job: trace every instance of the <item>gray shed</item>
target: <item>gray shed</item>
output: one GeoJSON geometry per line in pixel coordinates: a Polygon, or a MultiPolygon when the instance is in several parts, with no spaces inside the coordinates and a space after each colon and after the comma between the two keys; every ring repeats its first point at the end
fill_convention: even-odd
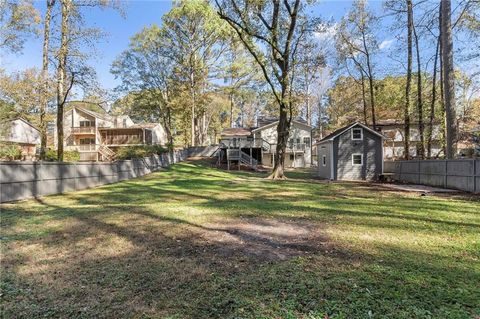
{"type": "Polygon", "coordinates": [[[377,179],[383,172],[383,135],[375,131],[363,124],[355,122],[337,130],[317,142],[318,175],[322,178],[334,180],[370,180],[377,179]]]}

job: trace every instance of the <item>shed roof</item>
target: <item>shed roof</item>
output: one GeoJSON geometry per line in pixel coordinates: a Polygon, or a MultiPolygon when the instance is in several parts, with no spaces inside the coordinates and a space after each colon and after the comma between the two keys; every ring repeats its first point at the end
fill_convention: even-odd
{"type": "Polygon", "coordinates": [[[338,129],[331,133],[326,136],[316,143],[316,144],[320,144],[329,141],[331,141],[344,132],[353,127],[357,125],[358,125],[376,135],[382,138],[384,138],[384,136],[365,125],[361,123],[358,122],[354,122],[338,129]]]}

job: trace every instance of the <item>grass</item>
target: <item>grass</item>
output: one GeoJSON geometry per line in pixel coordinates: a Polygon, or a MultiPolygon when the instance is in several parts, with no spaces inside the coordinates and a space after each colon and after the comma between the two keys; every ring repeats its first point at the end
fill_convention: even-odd
{"type": "Polygon", "coordinates": [[[36,318],[47,317],[80,318],[323,318],[478,318],[480,314],[480,202],[475,197],[429,196],[396,192],[363,183],[330,183],[312,180],[306,172],[292,173],[288,181],[274,182],[263,179],[263,174],[215,170],[199,162],[186,162],[142,178],[73,193],[2,205],[1,226],[2,245],[1,304],[3,318],[36,318]]]}

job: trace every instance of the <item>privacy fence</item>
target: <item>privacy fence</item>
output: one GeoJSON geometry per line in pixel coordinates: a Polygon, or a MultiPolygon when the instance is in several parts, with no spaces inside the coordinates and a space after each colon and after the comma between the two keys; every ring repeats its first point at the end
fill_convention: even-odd
{"type": "Polygon", "coordinates": [[[399,161],[384,161],[384,173],[394,173],[393,178],[399,181],[446,188],[458,189],[470,192],[480,193],[480,159],[459,159],[457,160],[421,160],[399,161]]]}
{"type": "Polygon", "coordinates": [[[188,155],[188,149],[137,159],[112,162],[87,162],[69,163],[47,162],[0,162],[0,202],[5,202],[52,194],[68,192],[121,181],[142,176],[170,165],[184,160],[188,155]]]}

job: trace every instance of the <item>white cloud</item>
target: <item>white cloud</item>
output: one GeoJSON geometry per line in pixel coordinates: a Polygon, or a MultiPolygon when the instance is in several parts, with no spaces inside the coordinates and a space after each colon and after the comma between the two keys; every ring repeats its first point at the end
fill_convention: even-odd
{"type": "Polygon", "coordinates": [[[389,39],[391,40],[385,40],[380,43],[379,48],[381,50],[385,50],[390,48],[394,41],[394,39],[389,39]]]}
{"type": "Polygon", "coordinates": [[[337,23],[336,23],[329,25],[325,24],[320,27],[320,31],[314,32],[314,35],[320,42],[333,40],[332,39],[336,36],[338,26],[337,23]]]}

